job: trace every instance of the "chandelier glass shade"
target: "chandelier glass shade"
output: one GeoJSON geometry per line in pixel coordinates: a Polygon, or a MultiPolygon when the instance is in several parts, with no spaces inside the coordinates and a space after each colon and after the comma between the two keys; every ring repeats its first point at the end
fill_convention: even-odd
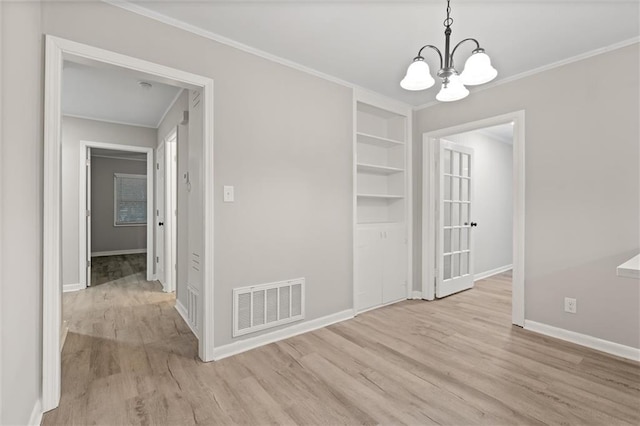
{"type": "Polygon", "coordinates": [[[445,48],[444,56],[438,48],[432,45],[426,45],[422,47],[408,68],[405,76],[400,83],[401,87],[406,90],[416,91],[428,89],[436,83],[431,75],[429,67],[422,55],[423,50],[427,48],[437,51],[440,61],[440,68],[436,75],[442,80],[442,87],[435,99],[444,102],[454,101],[465,98],[469,93],[467,86],[484,84],[494,79],[498,72],[492,65],[489,57],[476,39],[468,38],[461,41],[450,51],[451,26],[454,20],[450,17],[450,0],[447,0],[447,17],[444,22],[445,30],[445,48]],[[473,42],[476,46],[471,55],[466,61],[462,73],[458,73],[454,66],[454,55],[458,47],[466,42],[473,42]]]}

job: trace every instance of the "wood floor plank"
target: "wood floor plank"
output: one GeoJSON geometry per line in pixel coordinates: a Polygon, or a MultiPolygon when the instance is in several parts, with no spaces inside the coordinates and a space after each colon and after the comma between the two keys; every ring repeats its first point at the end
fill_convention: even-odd
{"type": "Polygon", "coordinates": [[[163,293],[158,282],[146,282],[135,258],[119,272],[117,263],[127,263],[126,255],[109,264],[104,258],[99,269],[104,276],[94,276],[97,285],[86,290],[64,295],[64,318],[70,326],[62,356],[62,393],[60,406],[43,416],[43,424],[105,424],[173,425],[208,424],[261,425],[408,424],[473,425],[555,424],[576,425],[640,425],[640,364],[511,326],[511,276],[505,273],[477,282],[473,289],[433,302],[411,300],[371,311],[344,322],[275,343],[213,363],[202,363],[197,356],[197,341],[174,308],[174,295],[163,293]]]}

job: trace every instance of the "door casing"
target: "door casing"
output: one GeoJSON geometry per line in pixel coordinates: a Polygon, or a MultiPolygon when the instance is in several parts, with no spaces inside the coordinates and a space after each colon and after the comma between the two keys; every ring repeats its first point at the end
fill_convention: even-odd
{"type": "Polygon", "coordinates": [[[68,59],[76,62],[97,64],[104,67],[121,67],[140,73],[155,81],[162,81],[202,93],[203,129],[202,176],[208,176],[202,183],[203,218],[202,222],[203,248],[202,292],[201,296],[202,318],[202,328],[199,335],[199,358],[204,361],[214,361],[214,189],[214,157],[213,109],[214,104],[213,79],[107,50],[46,34],[45,43],[44,126],[43,220],[42,360],[42,411],[48,411],[58,406],[61,393],[61,346],[60,337],[62,306],[61,249],[61,109],[63,62],[68,59]]]}
{"type": "Polygon", "coordinates": [[[525,311],[525,283],[524,279],[525,263],[525,110],[520,110],[501,115],[424,133],[422,143],[423,154],[422,193],[422,298],[428,300],[435,300],[435,261],[434,257],[436,240],[432,232],[435,226],[435,219],[434,214],[436,206],[435,193],[435,184],[437,180],[431,165],[437,154],[435,141],[440,138],[455,134],[467,132],[493,126],[509,123],[513,123],[513,253],[512,312],[512,324],[524,327],[525,311]]]}
{"type": "Polygon", "coordinates": [[[86,269],[87,261],[90,260],[90,253],[87,253],[86,243],[89,230],[86,225],[85,214],[85,207],[87,203],[87,179],[82,177],[86,167],[86,153],[88,148],[95,148],[108,149],[146,154],[147,196],[147,220],[146,243],[147,247],[146,262],[146,278],[149,282],[154,279],[153,257],[153,226],[149,226],[150,220],[153,216],[154,197],[153,190],[153,148],[149,148],[136,146],[81,140],[80,143],[80,155],[79,204],[80,208],[79,213],[79,261],[80,285],[85,288],[88,286],[86,269]]]}

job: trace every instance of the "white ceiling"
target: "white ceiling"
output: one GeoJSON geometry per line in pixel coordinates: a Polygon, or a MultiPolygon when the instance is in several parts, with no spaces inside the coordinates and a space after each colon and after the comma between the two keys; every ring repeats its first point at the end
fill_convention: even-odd
{"type": "Polygon", "coordinates": [[[140,86],[141,77],[136,73],[122,68],[97,68],[73,62],[65,61],[63,73],[63,82],[62,105],[63,114],[112,122],[157,128],[161,120],[181,90],[180,88],[147,80],[153,86],[149,89],[145,89],[140,86]]]}
{"type": "MultiPolygon", "coordinates": [[[[152,12],[177,20],[271,54],[414,105],[418,105],[433,101],[439,87],[416,93],[403,90],[398,86],[407,66],[423,44],[432,44],[444,49],[443,23],[447,3],[443,0],[402,1],[332,0],[319,1],[303,0],[202,1],[186,0],[149,1],[139,0],[133,3],[152,12]]],[[[452,0],[452,43],[468,37],[476,38],[486,50],[499,72],[499,80],[634,38],[639,36],[640,9],[638,0],[541,0],[537,1],[517,0],[452,0]]],[[[471,45],[457,52],[457,64],[460,68],[472,49],[471,45]]],[[[428,52],[427,60],[433,70],[438,68],[434,52],[428,52]]]]}

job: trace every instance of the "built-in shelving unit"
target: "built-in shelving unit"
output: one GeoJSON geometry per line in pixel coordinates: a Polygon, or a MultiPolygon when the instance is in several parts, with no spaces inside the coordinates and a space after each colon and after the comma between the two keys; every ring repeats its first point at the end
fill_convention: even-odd
{"type": "Polygon", "coordinates": [[[355,214],[354,256],[356,264],[354,268],[355,282],[354,298],[356,311],[360,312],[407,298],[409,294],[410,260],[410,163],[410,109],[394,102],[364,94],[357,94],[354,103],[354,202],[355,214]]]}

